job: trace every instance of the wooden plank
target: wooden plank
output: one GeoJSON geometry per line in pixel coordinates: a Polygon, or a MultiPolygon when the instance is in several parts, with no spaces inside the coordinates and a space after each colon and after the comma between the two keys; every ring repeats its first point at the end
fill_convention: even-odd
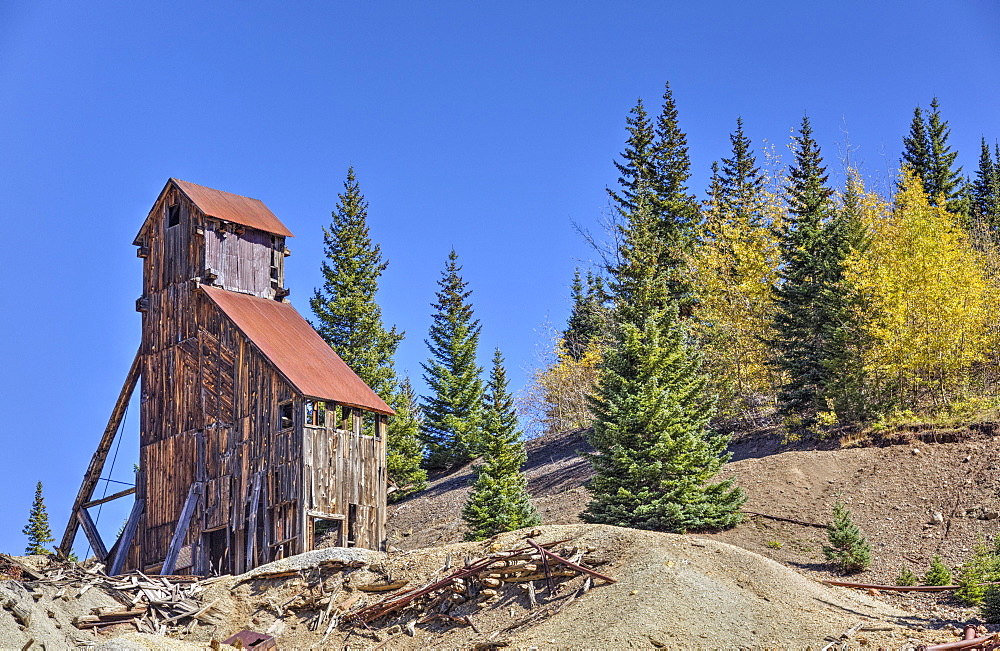
{"type": "Polygon", "coordinates": [[[257,514],[259,503],[262,472],[258,472],[253,475],[253,479],[250,509],[246,533],[246,570],[256,567],[255,556],[255,545],[257,534],[257,514]]]}
{"type": "Polygon", "coordinates": [[[107,549],[96,527],[87,510],[81,508],[76,514],[78,522],[83,528],[85,534],[99,561],[104,562],[108,554],[107,549]]]}
{"type": "Polygon", "coordinates": [[[79,523],[78,515],[83,509],[83,505],[91,500],[112,444],[130,399],[141,373],[141,352],[137,351],[98,447],[93,456],[71,510],[68,523],[58,550],[60,556],[66,558],[71,551],[79,523]]]}
{"type": "Polygon", "coordinates": [[[190,488],[175,531],[171,540],[166,557],[160,571],[160,575],[168,575],[172,573],[194,512],[202,490],[200,482],[193,482],[190,488]]]}
{"type": "Polygon", "coordinates": [[[120,574],[128,557],[140,518],[146,501],[140,498],[135,500],[131,513],[124,529],[116,545],[117,549],[111,564],[108,570],[108,575],[113,576],[120,574]]]}
{"type": "Polygon", "coordinates": [[[106,497],[88,502],[82,505],[84,508],[88,508],[109,502],[135,493],[136,491],[136,487],[132,487],[106,497]]]}

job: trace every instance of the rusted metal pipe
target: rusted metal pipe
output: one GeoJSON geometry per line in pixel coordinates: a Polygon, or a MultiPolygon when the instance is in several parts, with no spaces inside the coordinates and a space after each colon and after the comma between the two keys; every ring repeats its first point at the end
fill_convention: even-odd
{"type": "MultiPolygon", "coordinates": [[[[919,651],[948,651],[962,649],[973,649],[979,647],[984,647],[992,649],[996,648],[995,644],[1000,642],[1000,635],[993,633],[986,636],[958,641],[949,643],[918,647],[919,651]]],[[[975,628],[973,627],[973,634],[975,634],[975,628]]],[[[965,631],[968,632],[969,628],[968,626],[965,631]]]]}

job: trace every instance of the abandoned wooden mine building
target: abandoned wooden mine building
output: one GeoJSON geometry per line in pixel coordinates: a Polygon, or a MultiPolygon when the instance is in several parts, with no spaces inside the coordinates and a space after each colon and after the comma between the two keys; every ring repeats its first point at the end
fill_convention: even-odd
{"type": "Polygon", "coordinates": [[[143,263],[143,293],[135,308],[142,313],[142,344],[79,492],[59,551],[68,555],[79,526],[112,574],[131,569],[163,573],[239,573],[275,559],[313,549],[318,545],[380,548],[384,543],[386,421],[392,410],[336,355],[288,301],[284,281],[285,239],[293,235],[262,202],[170,178],[134,240],[143,263]],[[140,460],[135,487],[99,500],[93,495],[130,396],[141,378],[140,460]],[[131,516],[117,542],[107,550],[87,509],[130,493],[136,496],[131,516]]]}

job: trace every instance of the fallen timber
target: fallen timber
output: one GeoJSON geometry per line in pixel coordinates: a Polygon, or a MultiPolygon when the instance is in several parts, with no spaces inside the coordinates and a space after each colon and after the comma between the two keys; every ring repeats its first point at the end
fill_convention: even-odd
{"type": "MultiPolygon", "coordinates": [[[[885,591],[912,592],[941,592],[957,590],[962,586],[959,585],[950,585],[938,586],[930,585],[908,586],[869,584],[828,580],[824,580],[820,582],[828,585],[858,589],[885,591]]],[[[978,585],[1000,585],[1000,582],[986,582],[978,585]]]]}
{"type": "MultiPolygon", "coordinates": [[[[465,581],[474,578],[480,579],[483,575],[487,575],[481,582],[487,586],[497,586],[502,582],[527,582],[530,589],[532,581],[544,578],[549,582],[551,592],[555,591],[554,576],[574,576],[585,574],[609,583],[617,582],[613,578],[580,565],[553,553],[550,548],[567,541],[563,540],[540,544],[529,538],[528,542],[530,546],[505,552],[501,552],[470,562],[447,576],[416,589],[388,597],[382,601],[360,609],[347,616],[346,620],[353,625],[366,625],[380,618],[401,611],[423,597],[437,597],[458,585],[464,588],[465,581]],[[545,570],[540,575],[531,562],[507,567],[505,563],[532,560],[536,555],[545,570]],[[552,565],[562,565],[573,571],[561,570],[553,572],[552,565]],[[525,554],[533,550],[536,554],[525,554]]],[[[489,587],[481,591],[488,597],[496,596],[494,591],[489,587]]],[[[427,616],[420,621],[430,621],[427,616]]]]}

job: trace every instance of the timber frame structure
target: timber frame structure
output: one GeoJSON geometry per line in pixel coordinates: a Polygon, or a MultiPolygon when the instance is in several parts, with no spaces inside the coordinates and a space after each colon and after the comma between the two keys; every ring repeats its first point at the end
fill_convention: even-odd
{"type": "Polygon", "coordinates": [[[288,302],[284,279],[285,239],[292,235],[262,202],[170,178],[134,241],[143,264],[144,292],[135,307],[142,315],[142,342],[80,488],[58,551],[66,556],[80,527],[110,575],[130,570],[168,574],[240,573],[279,558],[324,546],[359,546],[377,549],[383,547],[386,489],[385,432],[391,410],[330,348],[288,302]],[[135,487],[95,501],[94,491],[135,386],[141,385],[140,458],[135,487]],[[129,520],[114,545],[108,550],[88,512],[90,507],[133,494],[135,499],[129,520]]]}

